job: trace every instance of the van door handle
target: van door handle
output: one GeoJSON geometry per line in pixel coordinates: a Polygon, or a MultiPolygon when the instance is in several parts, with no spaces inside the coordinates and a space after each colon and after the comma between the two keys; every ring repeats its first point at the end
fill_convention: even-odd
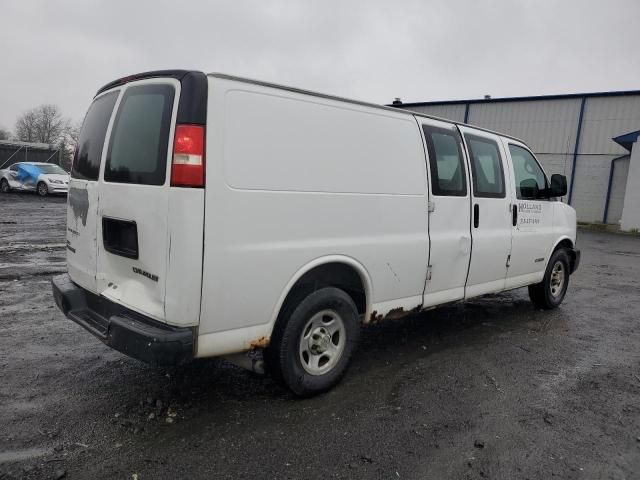
{"type": "Polygon", "coordinates": [[[478,204],[474,204],[474,228],[478,228],[479,224],[479,206],[478,204]]]}
{"type": "Polygon", "coordinates": [[[512,225],[515,227],[517,225],[518,219],[518,209],[516,204],[515,203],[512,207],[512,225]]]}

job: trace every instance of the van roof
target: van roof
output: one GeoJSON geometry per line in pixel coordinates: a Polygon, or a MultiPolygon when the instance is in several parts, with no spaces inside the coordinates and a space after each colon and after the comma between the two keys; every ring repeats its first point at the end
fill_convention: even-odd
{"type": "Polygon", "coordinates": [[[405,113],[409,115],[435,120],[455,125],[459,125],[512,139],[522,143],[527,144],[524,141],[518,138],[504,133],[498,132],[480,127],[425,114],[420,112],[362,101],[317,92],[279,84],[230,75],[228,74],[212,72],[206,75],[218,78],[236,81],[279,89],[318,97],[328,99],[380,109],[400,113],[405,113]]]}
{"type": "MultiPolygon", "coordinates": [[[[263,86],[307,95],[349,103],[399,113],[404,113],[408,115],[435,120],[455,125],[463,126],[497,135],[515,140],[524,144],[525,142],[517,137],[476,126],[471,125],[421,113],[410,110],[346,98],[274,83],[241,77],[222,73],[213,72],[206,75],[216,78],[263,86]]],[[[97,91],[96,96],[108,89],[133,81],[148,78],[167,77],[172,78],[181,79],[190,73],[197,73],[201,74],[201,72],[193,70],[176,69],[174,70],[161,70],[144,72],[120,78],[105,85],[97,91]]]]}

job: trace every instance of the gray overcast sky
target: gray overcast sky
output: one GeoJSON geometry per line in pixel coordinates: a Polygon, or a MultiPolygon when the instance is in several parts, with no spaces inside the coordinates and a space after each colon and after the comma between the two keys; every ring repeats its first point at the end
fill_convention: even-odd
{"type": "Polygon", "coordinates": [[[13,129],[17,114],[41,103],[57,103],[65,115],[80,121],[96,89],[114,78],[146,70],[169,68],[191,68],[229,73],[386,104],[399,95],[405,102],[483,97],[487,93],[495,97],[628,89],[640,89],[640,0],[577,1],[527,0],[484,1],[450,0],[423,1],[345,0],[300,1],[91,0],[1,0],[0,126],[13,129]]]}

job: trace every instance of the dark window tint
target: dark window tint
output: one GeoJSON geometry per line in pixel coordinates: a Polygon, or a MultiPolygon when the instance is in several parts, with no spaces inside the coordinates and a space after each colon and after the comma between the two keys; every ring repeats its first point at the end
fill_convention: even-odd
{"type": "Polygon", "coordinates": [[[509,148],[513,166],[516,186],[517,199],[536,199],[543,190],[547,188],[546,178],[541,168],[531,153],[526,149],[516,145],[509,144],[509,148]]]}
{"type": "Polygon", "coordinates": [[[16,171],[17,173],[18,168],[18,164],[14,164],[10,166],[10,170],[12,171],[16,171]]]}
{"type": "Polygon", "coordinates": [[[471,159],[471,168],[473,176],[473,183],[474,195],[478,197],[499,198],[505,198],[505,190],[504,177],[502,163],[497,143],[489,139],[472,135],[465,135],[471,159]]]}
{"type": "Polygon", "coordinates": [[[169,85],[145,85],[129,88],[125,91],[117,113],[108,149],[104,177],[105,181],[154,185],[162,185],[165,181],[168,142],[175,88],[169,85]]]}
{"type": "Polygon", "coordinates": [[[97,180],[99,172],[101,159],[107,127],[119,92],[115,91],[104,95],[98,98],[91,104],[84,120],[73,162],[71,177],[89,180],[97,180]]]}
{"type": "Polygon", "coordinates": [[[466,176],[461,146],[460,138],[456,131],[432,127],[424,125],[423,127],[428,149],[432,191],[434,195],[459,196],[465,196],[467,191],[466,188],[466,176]]]}

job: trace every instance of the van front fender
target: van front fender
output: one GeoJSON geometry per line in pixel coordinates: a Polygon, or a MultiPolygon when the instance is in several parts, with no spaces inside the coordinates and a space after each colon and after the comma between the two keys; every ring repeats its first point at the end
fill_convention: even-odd
{"type": "Polygon", "coordinates": [[[559,237],[547,254],[547,265],[548,267],[548,262],[552,254],[559,248],[565,248],[569,254],[570,262],[570,274],[573,274],[578,267],[580,262],[581,254],[580,250],[576,249],[573,241],[568,235],[564,235],[559,237]]]}

